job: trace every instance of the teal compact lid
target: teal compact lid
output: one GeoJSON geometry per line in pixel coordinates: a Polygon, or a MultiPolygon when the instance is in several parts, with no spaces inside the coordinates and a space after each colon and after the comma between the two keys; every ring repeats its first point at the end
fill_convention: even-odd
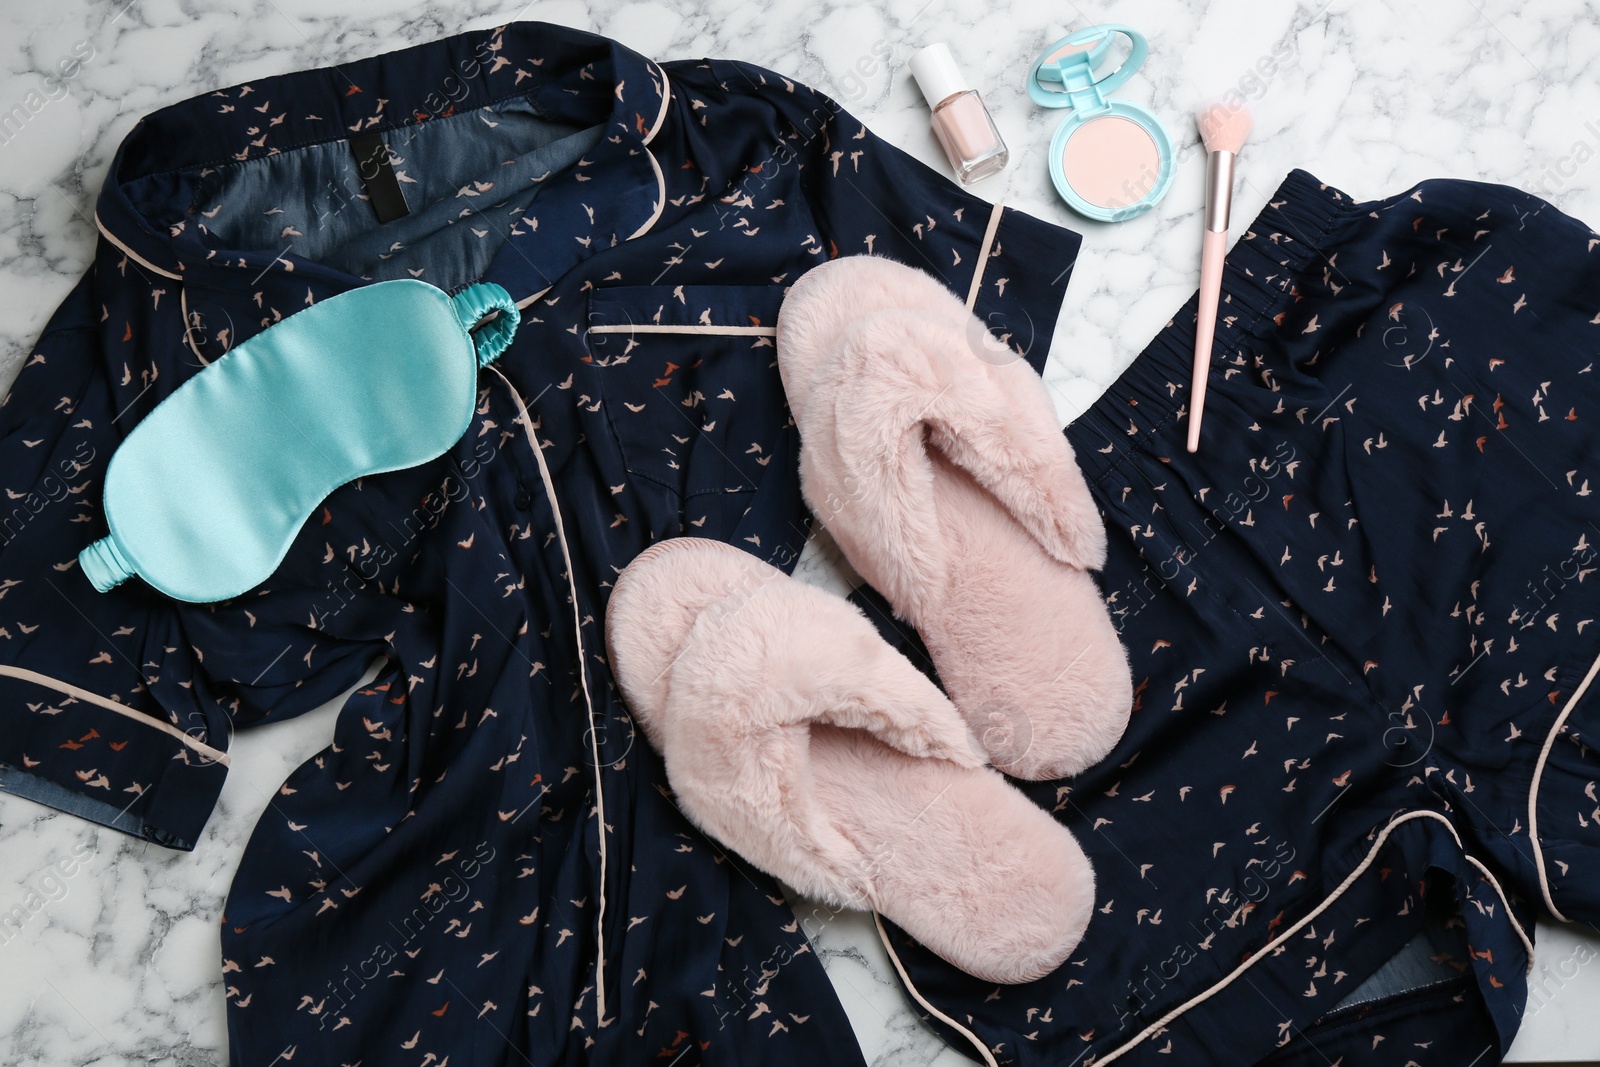
{"type": "Polygon", "coordinates": [[[1141,67],[1149,49],[1144,37],[1126,25],[1104,24],[1078,30],[1051,45],[1031,66],[1026,87],[1031,100],[1044,107],[1070,109],[1070,114],[1053,136],[1049,152],[1049,168],[1055,188],[1070,207],[1089,218],[1113,222],[1135,217],[1155,205],[1169,190],[1175,168],[1171,140],[1160,120],[1149,110],[1132,102],[1106,99],[1141,67]],[[1102,74],[1118,34],[1128,38],[1130,53],[1115,70],[1102,74]]]}

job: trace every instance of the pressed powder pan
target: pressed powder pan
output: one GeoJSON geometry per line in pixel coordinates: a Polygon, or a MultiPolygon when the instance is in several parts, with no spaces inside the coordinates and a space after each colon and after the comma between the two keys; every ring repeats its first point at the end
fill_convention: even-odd
{"type": "Polygon", "coordinates": [[[1092,206],[1113,211],[1146,202],[1160,175],[1163,157],[1155,139],[1145,127],[1121,116],[1107,116],[1078,126],[1064,140],[1059,159],[1059,168],[1077,195],[1092,206]]]}
{"type": "Polygon", "coordinates": [[[1049,152],[1050,172],[1057,191],[1076,212],[1100,221],[1120,221],[1141,214],[1160,200],[1169,189],[1175,168],[1170,138],[1157,117],[1147,109],[1127,101],[1106,99],[1107,95],[1126,82],[1145,60],[1148,46],[1143,36],[1125,25],[1100,25],[1079,30],[1055,43],[1031,66],[1027,87],[1031,99],[1045,107],[1071,109],[1071,113],[1054,135],[1049,152]],[[1131,45],[1127,58],[1111,73],[1097,77],[1097,71],[1110,57],[1112,43],[1120,33],[1131,45]]]}

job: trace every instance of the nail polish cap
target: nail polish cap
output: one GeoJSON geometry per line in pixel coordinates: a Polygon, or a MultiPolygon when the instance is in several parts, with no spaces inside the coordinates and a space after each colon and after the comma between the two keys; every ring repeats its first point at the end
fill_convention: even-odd
{"type": "Polygon", "coordinates": [[[909,64],[912,75],[930,107],[935,107],[952,95],[972,89],[946,43],[937,43],[921,49],[911,57],[909,64]]]}

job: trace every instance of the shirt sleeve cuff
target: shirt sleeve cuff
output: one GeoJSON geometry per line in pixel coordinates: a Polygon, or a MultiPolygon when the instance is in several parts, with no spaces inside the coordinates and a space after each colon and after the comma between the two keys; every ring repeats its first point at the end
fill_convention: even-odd
{"type": "Polygon", "coordinates": [[[172,849],[192,851],[217,800],[227,769],[227,755],[199,738],[137,710],[28,670],[0,665],[0,789],[172,849]]]}
{"type": "Polygon", "coordinates": [[[996,205],[985,231],[986,239],[968,303],[988,329],[1022,354],[1036,372],[1042,373],[1062,304],[1082,240],[1078,233],[1009,207],[996,205]]]}

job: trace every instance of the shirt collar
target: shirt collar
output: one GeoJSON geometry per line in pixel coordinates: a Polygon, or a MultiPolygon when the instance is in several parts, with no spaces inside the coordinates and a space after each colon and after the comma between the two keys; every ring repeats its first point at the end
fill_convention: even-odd
{"type": "Polygon", "coordinates": [[[96,206],[96,225],[110,244],[155,274],[183,281],[200,280],[219,288],[247,288],[275,270],[321,280],[337,291],[361,280],[280,249],[219,249],[207,240],[195,205],[182,202],[176,175],[186,170],[266,158],[309,145],[400,129],[525,95],[551,117],[581,123],[605,122],[600,140],[578,163],[551,177],[529,212],[541,225],[514,228],[486,274],[526,303],[584,256],[649,230],[664,207],[663,172],[648,147],[665,120],[671,87],[658,64],[607,38],[562,26],[529,22],[469,33],[330,68],[303,71],[243,84],[171,105],[142,119],[120,146],[96,206]]]}

